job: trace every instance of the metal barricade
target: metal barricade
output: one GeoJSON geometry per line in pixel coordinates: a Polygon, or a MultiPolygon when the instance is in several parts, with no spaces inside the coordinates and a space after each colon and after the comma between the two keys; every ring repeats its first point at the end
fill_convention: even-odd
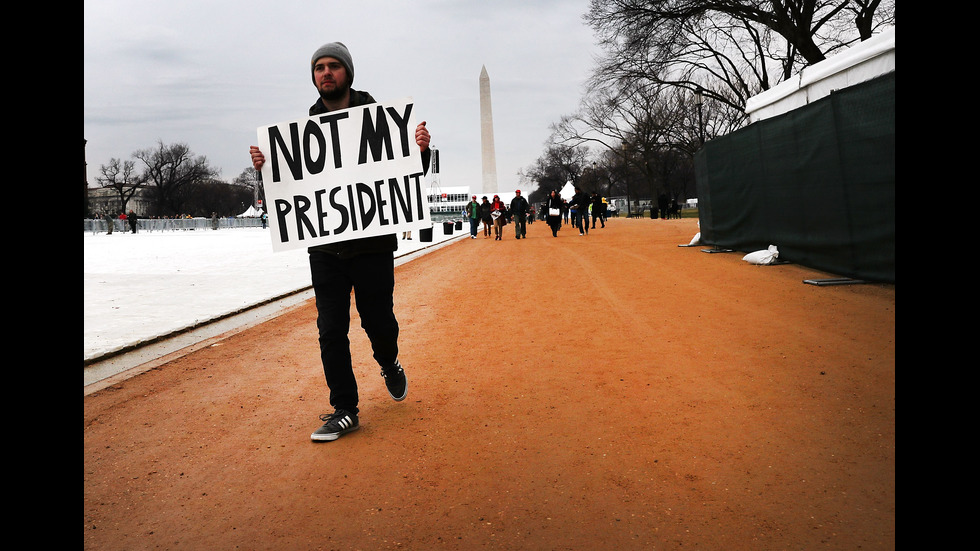
{"type": "MultiPolygon", "coordinates": [[[[144,231],[154,232],[159,231],[187,231],[214,230],[213,219],[204,217],[195,217],[191,218],[137,218],[137,232],[144,231]]],[[[219,229],[227,229],[257,227],[262,228],[262,220],[257,217],[225,217],[217,219],[219,229]]],[[[84,232],[107,233],[109,223],[104,219],[84,219],[84,232]]],[[[128,220],[112,219],[114,233],[119,232],[126,233],[132,231],[128,220]]]]}

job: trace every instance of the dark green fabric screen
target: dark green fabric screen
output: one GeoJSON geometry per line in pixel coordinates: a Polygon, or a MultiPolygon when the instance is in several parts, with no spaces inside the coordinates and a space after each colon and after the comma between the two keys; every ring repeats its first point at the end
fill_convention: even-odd
{"type": "Polygon", "coordinates": [[[701,239],[702,244],[748,252],[777,246],[780,259],[850,278],[895,283],[895,72],[834,92],[829,96],[782,115],[756,122],[727,136],[707,142],[695,157],[701,239]]]}

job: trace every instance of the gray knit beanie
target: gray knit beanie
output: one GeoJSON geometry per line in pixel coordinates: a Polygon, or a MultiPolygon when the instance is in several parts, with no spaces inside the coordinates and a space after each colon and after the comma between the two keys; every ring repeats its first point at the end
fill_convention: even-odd
{"type": "Polygon", "coordinates": [[[353,83],[354,69],[351,56],[346,46],[340,42],[332,42],[322,46],[315,51],[311,60],[311,73],[318,59],[325,57],[331,57],[336,59],[342,63],[346,69],[350,82],[353,83]]]}

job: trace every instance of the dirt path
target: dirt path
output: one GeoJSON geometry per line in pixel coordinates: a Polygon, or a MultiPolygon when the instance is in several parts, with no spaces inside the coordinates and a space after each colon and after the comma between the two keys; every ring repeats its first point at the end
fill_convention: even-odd
{"type": "Polygon", "coordinates": [[[795,265],[754,266],[742,261],[742,253],[706,254],[684,245],[697,233],[696,220],[614,219],[584,238],[567,227],[554,239],[544,223],[530,225],[528,239],[516,241],[508,225],[503,241],[465,239],[396,269],[396,313],[402,327],[400,345],[409,383],[408,400],[390,401],[355,312],[350,336],[361,390],[361,430],[326,444],[308,440],[329,404],[316,349],[315,307],[311,304],[84,398],[84,544],[89,550],[187,549],[295,550],[468,549],[588,550],[605,549],[893,549],[895,545],[895,286],[872,284],[816,287],[801,280],[833,276],[795,265]]]}

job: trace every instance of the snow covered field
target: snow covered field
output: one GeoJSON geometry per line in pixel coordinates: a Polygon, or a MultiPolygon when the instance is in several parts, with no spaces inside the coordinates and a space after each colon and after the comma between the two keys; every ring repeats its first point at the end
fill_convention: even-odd
{"type": "MultiPolygon", "coordinates": [[[[308,288],[311,284],[306,250],[272,253],[270,230],[258,228],[224,228],[217,230],[170,231],[129,233],[116,231],[112,234],[85,232],[84,237],[84,359],[88,361],[135,344],[173,333],[308,288]]],[[[413,240],[400,240],[395,264],[408,261],[451,240],[468,236],[468,226],[464,223],[462,228],[447,236],[440,225],[435,226],[432,242],[420,242],[416,231],[413,240]]]]}

